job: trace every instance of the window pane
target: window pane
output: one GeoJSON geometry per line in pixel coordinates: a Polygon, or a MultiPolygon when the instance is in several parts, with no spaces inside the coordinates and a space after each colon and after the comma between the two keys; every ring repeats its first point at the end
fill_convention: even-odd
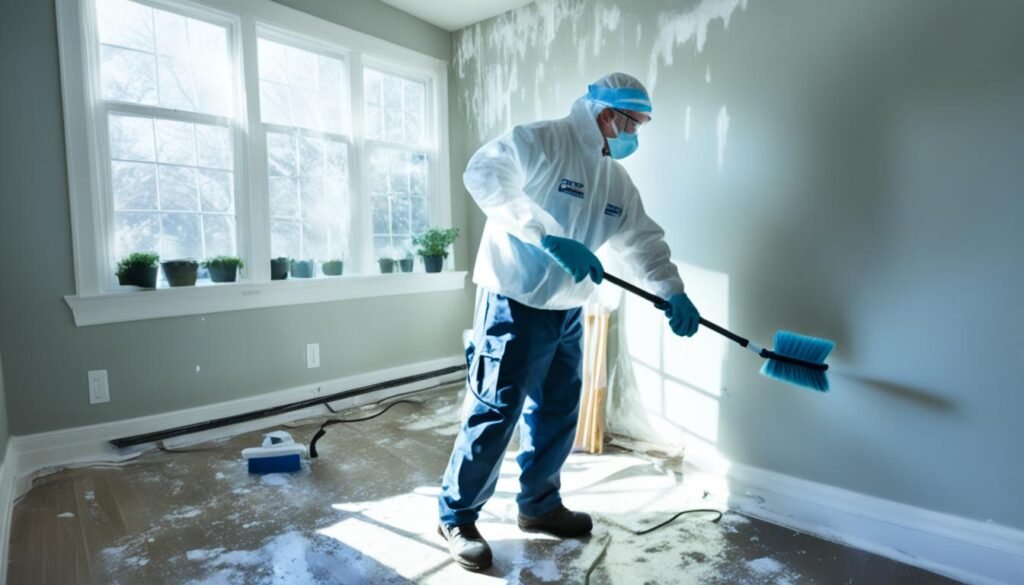
{"type": "Polygon", "coordinates": [[[261,120],[266,123],[289,126],[296,126],[324,132],[344,133],[343,110],[346,83],[344,62],[339,59],[293,47],[265,39],[259,39],[258,47],[261,105],[261,120]]]}
{"type": "Polygon", "coordinates": [[[301,257],[300,246],[300,235],[299,222],[296,220],[273,219],[271,223],[271,237],[272,257],[278,257],[297,258],[301,257]]]}
{"type": "Polygon", "coordinates": [[[367,104],[380,106],[381,102],[382,80],[380,72],[370,69],[366,69],[364,75],[364,97],[367,104]]]}
{"type": "Polygon", "coordinates": [[[299,173],[304,176],[321,176],[324,171],[324,154],[323,149],[325,141],[318,138],[304,137],[300,137],[298,143],[299,147],[298,151],[299,155],[299,173]]]}
{"type": "Polygon", "coordinates": [[[113,193],[114,197],[114,209],[118,211],[127,210],[158,210],[155,165],[144,163],[131,163],[114,161],[112,165],[113,193]]]}
{"type": "Polygon", "coordinates": [[[423,197],[413,197],[411,200],[411,230],[413,235],[423,234],[429,227],[429,207],[428,200],[423,197]]]}
{"type": "Polygon", "coordinates": [[[289,93],[287,85],[261,79],[260,86],[260,103],[262,122],[288,126],[292,125],[291,108],[289,100],[289,93]]]}
{"type": "Polygon", "coordinates": [[[130,48],[152,53],[154,49],[153,20],[153,10],[149,7],[125,0],[101,0],[97,5],[99,35],[101,43],[130,48]]]}
{"type": "Polygon", "coordinates": [[[204,237],[206,249],[205,257],[224,255],[234,255],[235,246],[234,221],[230,216],[220,215],[203,215],[203,223],[204,237]]]}
{"type": "Polygon", "coordinates": [[[225,127],[202,125],[195,125],[195,132],[196,150],[198,166],[226,170],[232,170],[232,160],[231,141],[229,129],[225,127]]]}
{"type": "Polygon", "coordinates": [[[232,174],[227,172],[202,169],[198,170],[202,209],[205,212],[231,212],[233,207],[233,195],[232,174]]]}
{"type": "Polygon", "coordinates": [[[325,154],[325,174],[334,178],[335,181],[347,182],[348,161],[347,160],[347,145],[343,143],[327,141],[326,145],[325,154]]]}
{"type": "Polygon", "coordinates": [[[228,30],[224,27],[124,0],[98,0],[98,11],[101,51],[101,73],[103,98],[228,116],[232,110],[231,87],[233,83],[228,42],[228,30]]]}
{"type": "Polygon", "coordinates": [[[115,254],[117,260],[133,252],[150,251],[160,253],[160,227],[159,214],[151,213],[116,212],[115,216],[117,228],[115,254]]]}
{"type": "Polygon", "coordinates": [[[364,97],[366,104],[366,133],[370,139],[409,144],[422,144],[425,138],[424,131],[426,116],[426,84],[366,68],[364,75],[364,97]]]}
{"type": "Polygon", "coordinates": [[[202,243],[202,236],[200,226],[200,215],[191,213],[166,213],[161,216],[162,233],[162,250],[160,254],[162,260],[185,259],[199,259],[203,258],[202,243]]]}
{"type": "Polygon", "coordinates": [[[193,134],[193,124],[185,122],[166,120],[156,120],[156,137],[157,161],[163,163],[190,165],[196,165],[195,148],[195,142],[193,134]]]}
{"type": "Polygon", "coordinates": [[[413,236],[426,230],[429,226],[429,207],[426,190],[427,158],[425,154],[392,149],[376,148],[371,152],[370,163],[373,227],[375,251],[376,256],[400,256],[412,251],[411,240],[413,236]]]}
{"type": "Polygon", "coordinates": [[[199,211],[199,204],[197,186],[196,169],[187,167],[180,167],[159,165],[159,184],[160,206],[162,210],[185,211],[199,211]]]}
{"type": "Polygon", "coordinates": [[[153,105],[157,104],[157,86],[156,65],[153,54],[104,45],[101,49],[102,88],[102,97],[106,99],[153,105]]]}
{"type": "Polygon", "coordinates": [[[278,132],[267,132],[267,154],[270,171],[269,184],[271,217],[277,235],[272,237],[272,255],[319,260],[345,257],[348,251],[348,217],[346,212],[348,200],[347,144],[340,141],[298,134],[293,136],[278,132]]]}
{"type": "Polygon", "coordinates": [[[288,81],[287,72],[287,46],[262,39],[258,39],[258,64],[259,76],[261,80],[277,82],[286,85],[288,81]]]}
{"type": "Polygon", "coordinates": [[[112,158],[120,160],[155,161],[155,145],[152,119],[131,116],[111,115],[109,119],[110,149],[112,158]]]}
{"type": "Polygon", "coordinates": [[[185,258],[202,258],[220,254],[234,254],[236,249],[233,159],[230,130],[226,127],[124,115],[112,114],[108,117],[111,148],[111,186],[115,216],[115,253],[117,258],[136,251],[157,251],[164,259],[185,258]]]}
{"type": "Polygon", "coordinates": [[[269,189],[270,195],[270,207],[273,216],[281,218],[296,218],[299,214],[298,187],[298,180],[290,178],[271,177],[269,189]]]}
{"type": "Polygon", "coordinates": [[[390,215],[389,198],[382,196],[375,196],[373,199],[373,231],[375,235],[390,235],[390,215]]]}
{"type": "Polygon", "coordinates": [[[295,147],[293,139],[290,135],[273,132],[267,132],[267,145],[269,169],[269,174],[271,177],[278,176],[289,177],[297,174],[297,167],[295,147]]]}

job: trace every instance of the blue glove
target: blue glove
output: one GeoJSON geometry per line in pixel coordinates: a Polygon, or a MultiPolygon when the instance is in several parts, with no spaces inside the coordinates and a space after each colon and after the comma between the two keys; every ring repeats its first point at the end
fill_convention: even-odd
{"type": "Polygon", "coordinates": [[[698,311],[685,293],[672,295],[668,301],[669,305],[665,310],[665,315],[669,318],[672,331],[679,336],[691,336],[695,334],[698,329],[700,316],[698,311]]]}
{"type": "Polygon", "coordinates": [[[542,246],[566,272],[573,276],[576,282],[580,282],[589,275],[595,283],[601,283],[604,276],[603,268],[599,260],[588,248],[578,241],[562,237],[547,235],[541,241],[542,246]]]}

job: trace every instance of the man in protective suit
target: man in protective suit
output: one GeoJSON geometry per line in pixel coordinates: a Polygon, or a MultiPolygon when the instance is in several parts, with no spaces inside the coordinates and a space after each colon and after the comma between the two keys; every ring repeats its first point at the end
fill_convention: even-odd
{"type": "Polygon", "coordinates": [[[607,241],[648,287],[670,303],[666,315],[675,334],[690,336],[697,331],[700,315],[685,293],[660,227],[646,215],[638,192],[619,160],[635,152],[640,131],[651,118],[652,106],[647,90],[632,76],[615,72],[590,85],[586,94],[575,101],[569,117],[519,126],[480,148],[471,159],[463,178],[467,189],[487,217],[474,274],[479,293],[470,355],[469,386],[474,399],[455,443],[439,496],[439,534],[446,539],[453,559],[466,569],[480,571],[492,565],[491,549],[474,525],[484,504],[493,495],[503,456],[521,416],[519,528],[568,538],[590,533],[593,523],[587,514],[566,509],[560,497],[560,471],[573,446],[581,389],[581,307],[603,278],[603,267],[593,252],[607,241]]]}

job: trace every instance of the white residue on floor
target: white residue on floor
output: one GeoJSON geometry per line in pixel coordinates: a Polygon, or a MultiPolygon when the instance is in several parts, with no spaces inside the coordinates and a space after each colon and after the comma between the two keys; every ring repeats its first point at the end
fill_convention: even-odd
{"type": "Polygon", "coordinates": [[[168,520],[178,520],[194,518],[202,514],[202,510],[193,506],[187,506],[179,509],[165,517],[168,520]]]}
{"type": "Polygon", "coordinates": [[[768,574],[781,572],[784,568],[779,562],[769,557],[763,557],[747,562],[747,566],[754,572],[758,574],[768,574]]]}
{"type": "Polygon", "coordinates": [[[289,484],[289,479],[286,474],[276,473],[272,473],[261,476],[260,481],[263,485],[274,486],[284,486],[289,484]]]}

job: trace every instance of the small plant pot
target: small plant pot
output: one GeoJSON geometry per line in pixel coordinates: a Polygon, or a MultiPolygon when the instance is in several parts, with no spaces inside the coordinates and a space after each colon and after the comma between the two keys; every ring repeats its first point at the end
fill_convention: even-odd
{"type": "Polygon", "coordinates": [[[212,282],[222,283],[225,282],[235,282],[237,278],[238,268],[238,264],[212,264],[207,267],[212,282]]]}
{"type": "Polygon", "coordinates": [[[330,276],[339,276],[343,274],[343,261],[328,261],[322,263],[321,267],[323,275],[330,276]]]}
{"type": "Polygon", "coordinates": [[[397,261],[401,272],[405,273],[409,273],[413,271],[414,262],[414,258],[404,258],[397,261]]]}
{"type": "Polygon", "coordinates": [[[295,278],[312,278],[314,274],[315,265],[313,260],[291,260],[291,275],[295,278]]]}
{"type": "Polygon", "coordinates": [[[381,273],[393,273],[394,271],[395,261],[392,259],[378,259],[379,268],[381,273]]]}
{"type": "Polygon", "coordinates": [[[423,256],[424,265],[427,273],[437,273],[442,271],[445,257],[443,256],[423,256]]]}
{"type": "Polygon", "coordinates": [[[193,260],[172,260],[161,263],[165,277],[170,287],[194,286],[196,281],[199,264],[193,260]]]}
{"type": "Polygon", "coordinates": [[[119,285],[137,286],[151,289],[156,287],[156,282],[159,271],[159,266],[133,266],[118,275],[119,285]]]}
{"type": "Polygon", "coordinates": [[[283,280],[287,279],[289,270],[289,262],[287,258],[283,257],[271,259],[271,280],[283,280]]]}

